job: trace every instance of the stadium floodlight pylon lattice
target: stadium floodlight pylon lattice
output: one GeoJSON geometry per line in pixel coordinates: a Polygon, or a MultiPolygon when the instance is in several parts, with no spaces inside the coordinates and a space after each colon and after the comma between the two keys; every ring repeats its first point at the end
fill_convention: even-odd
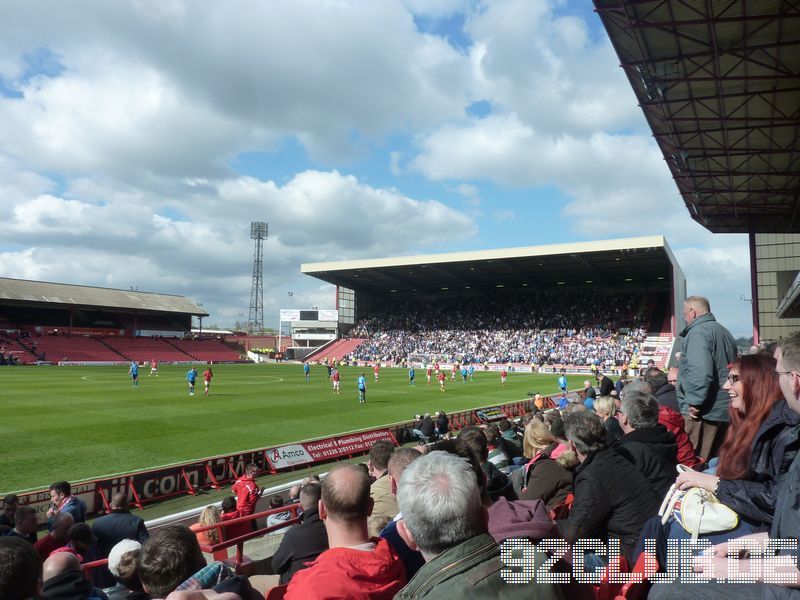
{"type": "Polygon", "coordinates": [[[251,290],[248,324],[248,333],[260,333],[264,331],[263,312],[263,242],[268,236],[268,223],[264,222],[251,222],[250,234],[250,238],[255,241],[251,290]]]}

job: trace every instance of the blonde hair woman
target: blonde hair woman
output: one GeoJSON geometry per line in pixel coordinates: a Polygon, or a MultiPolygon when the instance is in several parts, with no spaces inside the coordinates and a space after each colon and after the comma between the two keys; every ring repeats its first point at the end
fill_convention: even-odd
{"type": "Polygon", "coordinates": [[[545,423],[534,417],[526,427],[523,439],[525,456],[531,456],[530,461],[514,473],[514,482],[520,499],[527,500],[541,499],[550,509],[561,503],[572,490],[572,473],[568,470],[577,464],[577,459],[573,453],[565,452],[559,455],[557,459],[552,458],[552,454],[559,446],[559,442],[552,434],[545,423]]]}
{"type": "Polygon", "coordinates": [[[594,401],[594,410],[601,419],[603,423],[606,433],[606,443],[609,448],[615,448],[621,440],[624,434],[615,416],[616,412],[616,406],[614,398],[607,396],[601,396],[594,401]]]}
{"type": "Polygon", "coordinates": [[[219,523],[221,520],[221,511],[220,507],[213,505],[209,505],[202,510],[197,524],[191,524],[190,529],[195,532],[199,544],[204,545],[211,546],[221,541],[219,529],[211,529],[207,531],[197,532],[198,529],[219,523]]]}

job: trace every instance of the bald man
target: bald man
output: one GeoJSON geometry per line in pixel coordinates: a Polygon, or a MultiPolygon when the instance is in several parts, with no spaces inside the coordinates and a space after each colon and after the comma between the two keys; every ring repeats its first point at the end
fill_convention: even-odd
{"type": "Polygon", "coordinates": [[[42,576],[43,584],[43,596],[48,600],[62,600],[80,598],[105,598],[103,592],[93,587],[91,583],[86,580],[80,568],[79,560],[74,554],[67,552],[59,552],[51,555],[44,563],[42,576]]]}
{"type": "Polygon", "coordinates": [[[319,599],[352,597],[376,599],[391,599],[405,585],[406,576],[403,564],[386,540],[377,538],[369,539],[367,520],[372,511],[373,501],[370,495],[370,482],[367,473],[357,465],[342,465],[332,470],[322,482],[321,498],[319,502],[319,516],[324,521],[328,537],[329,549],[324,552],[306,569],[297,572],[291,580],[285,596],[287,600],[300,600],[311,597],[319,599]]]}
{"type": "Polygon", "coordinates": [[[42,561],[46,560],[53,551],[66,545],[68,541],[68,534],[70,529],[74,523],[74,517],[66,511],[57,513],[53,518],[52,523],[52,530],[34,544],[34,548],[42,561]]]}

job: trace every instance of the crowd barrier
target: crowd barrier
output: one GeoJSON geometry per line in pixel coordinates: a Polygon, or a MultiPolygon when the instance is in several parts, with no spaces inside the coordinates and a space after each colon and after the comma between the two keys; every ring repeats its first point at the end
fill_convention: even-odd
{"type": "MultiPolygon", "coordinates": [[[[299,523],[300,504],[296,503],[272,509],[194,529],[195,534],[214,530],[218,530],[220,542],[212,545],[200,544],[200,549],[204,552],[212,555],[214,559],[224,562],[238,572],[239,568],[247,561],[244,551],[244,543],[249,541],[294,525],[299,523]],[[256,528],[237,536],[226,539],[225,531],[238,525],[246,524],[245,530],[255,521],[263,519],[265,523],[268,516],[289,511],[293,517],[272,526],[256,528]],[[232,558],[228,557],[228,549],[233,547],[237,548],[232,558]]],[[[98,560],[85,563],[81,566],[86,578],[91,580],[91,573],[93,569],[108,565],[108,558],[98,560]]]]}

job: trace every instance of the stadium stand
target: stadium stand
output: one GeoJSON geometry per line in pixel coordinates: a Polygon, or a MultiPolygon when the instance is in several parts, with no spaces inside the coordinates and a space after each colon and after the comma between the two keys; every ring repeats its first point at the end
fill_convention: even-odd
{"type": "Polygon", "coordinates": [[[608,367],[626,365],[638,352],[646,337],[647,308],[658,302],[655,294],[603,294],[584,292],[564,293],[494,297],[441,300],[422,313],[419,302],[381,307],[357,323],[352,333],[369,338],[349,353],[349,358],[362,361],[416,359],[477,363],[492,362],[516,362],[546,365],[595,365],[608,367]]]}
{"type": "Polygon", "coordinates": [[[167,362],[172,361],[183,361],[192,360],[191,356],[163,340],[159,338],[143,338],[104,338],[103,343],[128,360],[134,360],[141,362],[154,360],[167,362]]]}
{"type": "Polygon", "coordinates": [[[24,346],[40,360],[54,362],[64,361],[89,362],[122,361],[124,357],[94,337],[75,336],[71,337],[61,336],[38,336],[19,342],[24,346]]]}
{"type": "Polygon", "coordinates": [[[314,361],[321,360],[325,357],[336,358],[341,358],[351,354],[363,343],[368,340],[365,338],[342,338],[322,347],[318,350],[306,356],[305,360],[314,361]]]}
{"type": "Polygon", "coordinates": [[[240,352],[229,347],[220,340],[216,339],[198,339],[194,340],[168,339],[162,339],[165,343],[184,353],[195,360],[220,362],[225,361],[239,361],[241,358],[240,352]]]}

